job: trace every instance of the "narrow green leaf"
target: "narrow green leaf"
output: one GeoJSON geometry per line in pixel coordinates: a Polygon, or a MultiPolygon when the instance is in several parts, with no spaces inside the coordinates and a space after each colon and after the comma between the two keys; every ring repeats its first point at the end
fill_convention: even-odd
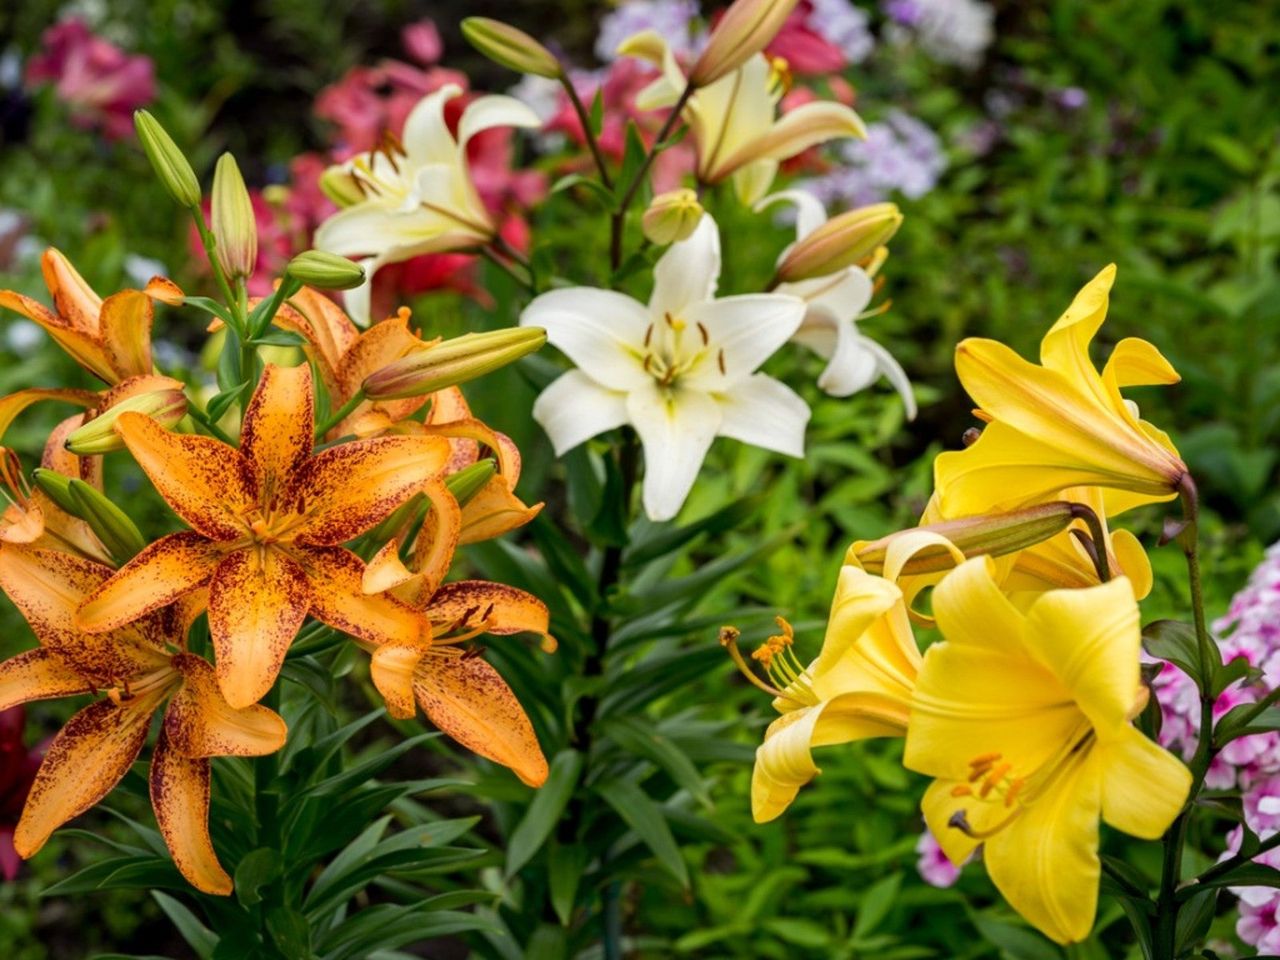
{"type": "Polygon", "coordinates": [[[700,804],[707,808],[712,806],[711,798],[704,781],[692,762],[679,747],[643,719],[632,716],[623,716],[608,720],[602,724],[603,733],[625,751],[649,760],[667,773],[677,785],[689,792],[700,804]]]}
{"type": "Polygon", "coordinates": [[[860,901],[853,933],[855,939],[863,939],[873,932],[887,916],[898,896],[904,876],[900,873],[894,873],[873,884],[863,895],[860,901]]]}
{"type": "Polygon", "coordinates": [[[586,865],[587,853],[585,845],[575,843],[560,845],[553,840],[549,848],[548,863],[548,879],[551,903],[561,924],[568,927],[572,921],[578,888],[586,865]]]}
{"type": "Polygon", "coordinates": [[[511,835],[507,847],[506,874],[509,878],[519,871],[539,850],[558,821],[576,787],[583,763],[582,754],[567,748],[553,758],[546,783],[536,792],[525,814],[511,835]]]}
{"type": "Polygon", "coordinates": [[[201,922],[189,908],[174,898],[160,891],[152,891],[153,898],[200,960],[210,960],[220,938],[201,922]]]}
{"type": "Polygon", "coordinates": [[[640,566],[674,551],[705,534],[715,535],[734,529],[754,513],[765,500],[761,495],[738,500],[699,520],[682,527],[670,527],[660,528],[651,535],[633,544],[624,557],[624,565],[628,567],[640,566]]]}
{"type": "Polygon", "coordinates": [[[667,871],[684,887],[688,887],[689,881],[687,867],[665,818],[662,808],[643,792],[639,786],[628,780],[612,780],[596,786],[595,790],[614,810],[625,823],[634,831],[667,871]]]}
{"type": "Polygon", "coordinates": [[[1195,630],[1192,625],[1178,621],[1160,620],[1147,625],[1142,632],[1144,650],[1153,657],[1169,662],[1187,674],[1201,690],[1206,688],[1205,678],[1200,676],[1199,651],[1195,630]]]}
{"type": "Polygon", "coordinates": [[[279,851],[267,848],[259,848],[249,853],[241,859],[235,870],[235,890],[238,901],[245,907],[255,906],[262,901],[261,888],[268,885],[281,876],[283,867],[279,851]]]}

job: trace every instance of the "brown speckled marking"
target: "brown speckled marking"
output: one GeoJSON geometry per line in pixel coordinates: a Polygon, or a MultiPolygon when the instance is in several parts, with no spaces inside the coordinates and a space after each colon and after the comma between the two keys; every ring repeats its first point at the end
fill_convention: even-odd
{"type": "Polygon", "coordinates": [[[509,767],[526,784],[536,787],[545,782],[548,770],[547,763],[523,707],[497,671],[483,660],[457,657],[428,657],[423,660],[415,677],[414,689],[420,704],[431,721],[446,734],[477,754],[509,767]]]}
{"type": "Polygon", "coordinates": [[[173,658],[174,667],[182,674],[184,685],[172,698],[164,718],[164,731],[174,749],[188,758],[220,756],[263,756],[274,752],[284,745],[287,732],[284,721],[273,711],[258,705],[236,710],[227,703],[218,686],[214,668],[202,658],[187,653],[173,658]]]}
{"type": "Polygon", "coordinates": [[[255,467],[260,498],[267,501],[275,491],[284,487],[293,473],[311,454],[314,429],[314,400],[310,367],[305,364],[290,369],[268,364],[245,412],[239,450],[255,467]]]}
{"type": "Polygon", "coordinates": [[[387,594],[364,594],[362,583],[364,564],[356,555],[342,547],[308,547],[295,549],[307,568],[312,585],[312,615],[331,627],[372,643],[416,643],[422,631],[422,617],[417,611],[387,594]]]}
{"type": "Polygon", "coordinates": [[[139,465],[149,477],[158,492],[189,525],[213,540],[230,541],[243,536],[246,529],[241,517],[255,506],[258,493],[254,468],[250,461],[238,451],[212,438],[200,436],[171,434],[146,415],[125,412],[117,422],[117,428],[139,465]]]}
{"type": "Polygon", "coordinates": [[[44,648],[21,653],[0,663],[0,711],[33,700],[67,696],[90,692],[94,687],[84,676],[44,648]]]}
{"type": "Polygon", "coordinates": [[[51,744],[30,791],[23,815],[14,835],[14,845],[20,855],[27,859],[41,849],[54,830],[98,803],[124,776],[141,751],[148,733],[150,717],[160,698],[154,695],[135,699],[120,707],[109,700],[98,700],[73,716],[51,744]]]}
{"type": "Polygon", "coordinates": [[[297,542],[324,546],[340,544],[352,539],[374,526],[441,472],[449,457],[448,443],[438,437],[381,437],[353,442],[328,449],[305,462],[294,478],[294,502],[306,502],[311,514],[296,535],[297,542]]]}
{"type": "Polygon", "coordinates": [[[228,896],[234,888],[231,879],[221,867],[209,835],[208,820],[210,797],[210,765],[208,760],[183,757],[170,742],[163,731],[153,754],[150,775],[150,794],[158,825],[178,869],[191,884],[205,893],[228,896]]]}
{"type": "Polygon", "coordinates": [[[180,595],[199,587],[208,581],[220,560],[224,548],[198,533],[188,531],[163,537],[146,548],[93,592],[80,607],[77,620],[80,627],[90,632],[113,630],[169,604],[180,595]]]}
{"type": "Polygon", "coordinates": [[[480,604],[486,608],[481,618],[491,621],[487,632],[500,635],[528,632],[545,634],[549,628],[549,612],[541,600],[521,590],[504,584],[476,580],[455,582],[443,585],[432,598],[427,614],[434,623],[457,622],[480,611],[480,604]]]}
{"type": "Polygon", "coordinates": [[[249,547],[229,553],[220,563],[211,581],[208,620],[217,662],[217,677],[224,696],[232,707],[241,708],[257,702],[271,689],[294,637],[305,618],[312,599],[305,571],[293,560],[277,549],[249,547]]]}

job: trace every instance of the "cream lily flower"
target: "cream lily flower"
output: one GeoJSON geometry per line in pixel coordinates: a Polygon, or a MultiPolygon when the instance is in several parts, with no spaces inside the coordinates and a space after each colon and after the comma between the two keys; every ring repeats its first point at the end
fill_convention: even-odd
{"type": "Polygon", "coordinates": [[[498,229],[482,202],[471,177],[466,152],[469,140],[478,133],[498,126],[539,127],[541,122],[530,107],[509,96],[493,95],[478,97],[463,110],[455,137],[444,117],[445,104],[463,92],[457,85],[449,84],[423,98],[407,117],[401,142],[390,136],[381,148],[355,157],[325,173],[326,192],[344,208],[324,222],[316,231],[315,248],[337,254],[362,257],[367,282],[345,294],[348,311],[364,324],[369,320],[369,297],[373,276],[382,265],[402,261],[420,254],[473,247],[490,241],[498,229]]]}
{"type": "Polygon", "coordinates": [[[805,307],[796,297],[774,294],[753,294],[714,299],[721,263],[718,230],[712,218],[706,215],[690,238],[672,245],[655,266],[653,292],[647,306],[619,292],[584,287],[555,290],[538,296],[523,312],[520,323],[545,328],[548,340],[578,365],[542,391],[532,414],[546,430],[559,456],[593,436],[626,424],[634,425],[645,448],[644,507],[652,520],[674,518],[688,494],[714,437],[725,436],[794,457],[801,457],[809,407],[792,389],[755,370],[798,329],[805,307]]]}
{"type": "Polygon", "coordinates": [[[752,811],[755,822],[766,822],[779,816],[797,796],[799,789],[820,772],[812,757],[812,748],[876,737],[902,736],[906,730],[911,694],[921,659],[910,628],[901,590],[893,583],[848,564],[842,568],[820,657],[803,670],[791,651],[791,628],[782,620],[783,634],[770,640],[753,654],[779,689],[772,705],[782,715],[769,726],[757,751],[752,780],[752,811]]]}
{"type": "Polygon", "coordinates": [[[1139,613],[1130,582],[1122,577],[1092,588],[1047,591],[1021,612],[999,591],[989,559],[974,557],[946,576],[934,592],[933,607],[945,641],[929,648],[915,685],[903,763],[909,768],[936,778],[924,797],[923,810],[928,827],[953,863],[963,863],[981,843],[991,880],[1013,907],[1038,929],[1061,944],[1086,938],[1095,920],[1100,873],[1099,820],[1144,840],[1162,837],[1186,802],[1192,776],[1180,760],[1141,734],[1131,723],[1150,695],[1141,682],[1139,613]]]}
{"type": "Polygon", "coordinates": [[[1105,515],[1112,516],[1132,507],[1173,498],[1188,470],[1167,435],[1138,416],[1135,405],[1121,397],[1121,387],[1177,383],[1180,376],[1153,345],[1136,337],[1120,340],[1100,374],[1089,357],[1088,346],[1105,319],[1116,268],[1107,266],[1085,287],[1041,342],[1041,365],[1031,364],[997,341],[978,339],[963,340],[956,349],[956,372],[988,423],[978,440],[966,450],[941,454],[935,461],[935,484],[945,516],[954,517],[1042,502],[1069,487],[1090,486],[1104,488],[1105,515]]]}
{"type": "MultiPolygon", "coordinates": [[[[805,301],[807,308],[804,320],[792,339],[829,361],[816,383],[818,387],[831,396],[846,397],[865,389],[883,375],[903,399],[908,419],[915,419],[917,407],[910,383],[903,368],[885,348],[859,331],[857,322],[865,317],[874,293],[873,272],[853,264],[830,275],[777,285],[775,291],[796,296],[805,301]]],[[[827,222],[826,210],[817,198],[801,189],[775,193],[756,204],[758,210],[781,200],[794,204],[796,211],[796,242],[800,241],[827,222]]],[[[779,257],[780,264],[786,257],[789,247],[779,257]]]]}
{"type": "MultiPolygon", "coordinates": [[[[757,53],[737,69],[692,93],[683,110],[698,150],[697,180],[713,185],[731,177],[740,201],[751,205],[766,194],[777,173],[779,162],[815,145],[838,137],[866,138],[865,126],[853,109],[838,103],[826,101],[804,104],[778,118],[775,111],[786,87],[786,64],[757,53]]],[[[636,106],[645,110],[673,107],[679,102],[687,81],[664,37],[648,29],[625,40],[618,48],[619,54],[646,60],[662,68],[662,75],[637,95],[636,106]]]]}

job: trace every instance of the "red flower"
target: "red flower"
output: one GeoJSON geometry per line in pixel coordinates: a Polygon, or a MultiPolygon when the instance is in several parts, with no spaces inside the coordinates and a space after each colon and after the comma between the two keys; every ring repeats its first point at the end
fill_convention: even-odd
{"type": "Polygon", "coordinates": [[[24,742],[24,711],[20,706],[0,712],[0,876],[7,882],[14,881],[21,862],[13,846],[14,830],[20,818],[30,788],[43,757],[43,749],[28,749],[24,742]]]}
{"type": "Polygon", "coordinates": [[[813,29],[809,24],[814,15],[812,3],[808,0],[801,0],[788,18],[779,32],[765,50],[767,55],[784,59],[792,73],[799,75],[822,75],[838,73],[848,67],[848,62],[842,50],[813,29]]]}
{"type": "Polygon", "coordinates": [[[112,43],[93,34],[82,19],[71,18],[49,27],[43,35],[44,52],[32,57],[27,65],[26,80],[31,87],[52,81],[59,98],[71,107],[73,120],[82,127],[100,127],[108,139],[124,139],[133,135],[132,112],[155,99],[154,67],[150,58],[143,55],[129,55],[112,43]]]}

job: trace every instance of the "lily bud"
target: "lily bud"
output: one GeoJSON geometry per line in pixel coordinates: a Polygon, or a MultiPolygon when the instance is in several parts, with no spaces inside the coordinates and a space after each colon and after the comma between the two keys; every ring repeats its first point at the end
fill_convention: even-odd
{"type": "Polygon", "coordinates": [[[679,189],[656,195],[642,218],[642,226],[645,237],[655,244],[666,245],[686,239],[693,233],[704,212],[696,193],[690,189],[679,189]]]}
{"type": "MultiPolygon", "coordinates": [[[[882,575],[890,545],[899,538],[925,531],[944,537],[968,558],[980,555],[1001,556],[1034,546],[1065,530],[1075,518],[1075,505],[1065,501],[1057,501],[1007,513],[982,515],[935,523],[894,533],[874,541],[857,541],[849,549],[845,562],[854,562],[868,573],[882,575]]],[[[957,564],[952,552],[939,543],[917,551],[907,562],[900,573],[905,576],[935,573],[951,569],[957,564]]]]}
{"type": "Polygon", "coordinates": [[[847,268],[875,254],[896,233],[904,218],[894,203],[880,203],[838,214],[795,243],[778,266],[777,277],[782,282],[795,282],[828,275],[847,268]]]}
{"type": "Polygon", "coordinates": [[[365,195],[357,178],[341,166],[331,166],[322,173],[319,179],[319,187],[326,197],[340,207],[352,206],[364,199],[365,195]]]}
{"type": "Polygon", "coordinates": [[[85,521],[118,564],[125,564],[145,548],[146,542],[138,528],[126,514],[93,486],[81,480],[72,478],[69,482],[69,493],[77,509],[71,512],[85,521]]]}
{"type": "Polygon", "coordinates": [[[750,58],[764,49],[774,38],[797,4],[798,0],[736,0],[713,29],[706,46],[689,74],[689,84],[694,87],[704,87],[740,67],[750,58]]]}
{"type": "Polygon", "coordinates": [[[70,486],[71,478],[55,470],[44,468],[37,468],[33,473],[33,479],[37,487],[55,503],[65,513],[75,515],[79,507],[70,492],[70,486]]]}
{"type": "Polygon", "coordinates": [[[136,395],[120,402],[71,433],[65,440],[66,449],[79,456],[101,455],[122,449],[126,446],[114,429],[119,416],[126,412],[136,412],[149,416],[165,429],[173,429],[187,413],[187,399],[180,389],[167,389],[136,395]]]}
{"type": "Polygon", "coordinates": [[[366,274],[364,268],[345,257],[322,251],[310,250],[302,253],[292,259],[287,266],[287,273],[299,281],[315,288],[345,290],[357,287],[364,283],[366,274]]]}
{"type": "Polygon", "coordinates": [[[211,227],[216,240],[216,255],[225,273],[231,277],[250,277],[254,272],[257,256],[257,228],[251,200],[237,164],[229,153],[224,153],[216,163],[211,200],[211,227]]]}
{"type": "Polygon", "coordinates": [[[364,395],[371,401],[421,396],[474,379],[498,369],[540,348],[546,341],[545,331],[535,327],[518,327],[497,331],[464,335],[417,350],[371,374],[363,383],[364,395]]]}
{"type": "Polygon", "coordinates": [[[179,204],[188,208],[197,208],[201,201],[201,193],[198,181],[192,168],[180,149],[156,119],[147,110],[139,110],[134,113],[135,131],[154,170],[164,187],[179,204]]]}
{"type": "Polygon", "coordinates": [[[497,467],[495,459],[486,458],[445,477],[445,484],[460,506],[465,507],[495,474],[497,467]]]}
{"type": "Polygon", "coordinates": [[[563,70],[557,58],[538,41],[526,33],[510,25],[486,17],[468,17],[461,22],[461,30],[467,41],[483,55],[497,63],[517,72],[558,80],[563,74],[563,70]]]}

